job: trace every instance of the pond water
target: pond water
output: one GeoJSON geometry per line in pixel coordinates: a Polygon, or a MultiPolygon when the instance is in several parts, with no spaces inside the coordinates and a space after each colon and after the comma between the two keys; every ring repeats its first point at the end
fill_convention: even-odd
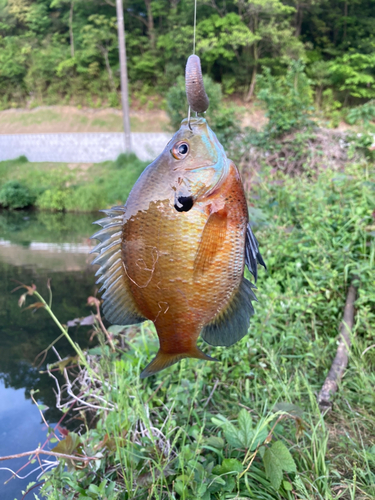
{"type": "MultiPolygon", "coordinates": [[[[39,353],[61,334],[45,310],[20,310],[18,300],[23,291],[11,292],[20,282],[30,286],[33,282],[44,298],[48,298],[47,281],[50,277],[53,296],[53,310],[60,321],[64,323],[75,318],[89,315],[92,311],[87,305],[87,297],[95,293],[94,274],[88,253],[93,244],[88,238],[96,229],[91,222],[100,218],[100,214],[59,214],[21,211],[15,212],[0,211],[0,456],[4,456],[29,451],[44,443],[47,431],[37,407],[31,401],[30,390],[38,390],[37,396],[38,402],[49,407],[43,414],[50,425],[57,422],[62,414],[56,409],[53,380],[39,372],[44,368],[35,366],[35,360],[39,353]]],[[[3,484],[12,474],[0,469],[0,500],[22,499],[21,490],[26,488],[28,483],[36,480],[39,472],[35,472],[25,479],[12,479],[7,485],[3,484]]],[[[84,348],[90,345],[90,327],[70,328],[71,336],[84,348]]],[[[15,460],[1,462],[0,467],[7,467],[16,471],[27,462],[27,457],[15,460]]],[[[61,355],[65,356],[72,351],[62,338],[56,346],[61,355]]],[[[33,464],[19,474],[24,476],[38,465],[33,464]]],[[[55,358],[52,352],[44,363],[55,362],[55,358]]],[[[36,300],[32,297],[27,297],[26,306],[36,300]]],[[[31,492],[26,498],[34,497],[31,492]]]]}

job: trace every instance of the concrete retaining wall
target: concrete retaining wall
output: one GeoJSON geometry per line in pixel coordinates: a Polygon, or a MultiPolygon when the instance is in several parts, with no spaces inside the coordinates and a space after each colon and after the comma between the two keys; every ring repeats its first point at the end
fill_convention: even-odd
{"type": "MultiPolygon", "coordinates": [[[[119,154],[125,151],[124,134],[120,133],[64,133],[52,134],[34,134],[0,135],[0,161],[13,159],[23,155],[27,157],[29,161],[38,162],[96,163],[116,159],[119,154]]],[[[153,160],[160,154],[172,136],[166,133],[132,133],[132,147],[135,154],[142,160],[153,160]]]]}

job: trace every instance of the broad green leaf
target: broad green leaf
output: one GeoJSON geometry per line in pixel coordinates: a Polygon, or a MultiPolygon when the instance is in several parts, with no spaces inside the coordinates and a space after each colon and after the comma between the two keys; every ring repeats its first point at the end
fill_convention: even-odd
{"type": "Polygon", "coordinates": [[[289,481],[283,480],[282,482],[283,486],[286,491],[291,491],[293,490],[293,486],[292,485],[289,481]]]}
{"type": "Polygon", "coordinates": [[[236,459],[224,459],[221,465],[218,465],[213,468],[213,473],[218,475],[232,473],[234,472],[239,473],[243,471],[243,466],[241,462],[236,459]]]}
{"type": "Polygon", "coordinates": [[[94,484],[90,484],[88,490],[89,492],[97,494],[97,495],[100,494],[100,488],[94,484]]]}
{"type": "Polygon", "coordinates": [[[229,423],[227,423],[224,428],[224,434],[227,441],[233,448],[241,448],[245,447],[243,443],[243,436],[240,435],[240,431],[233,425],[229,423]]]}
{"type": "Polygon", "coordinates": [[[270,480],[271,484],[275,489],[275,490],[279,490],[281,483],[283,475],[282,467],[278,458],[272,453],[271,448],[267,448],[265,452],[263,457],[263,461],[265,468],[267,478],[270,480]]]}
{"type": "Polygon", "coordinates": [[[273,487],[277,490],[280,488],[283,475],[283,470],[287,472],[296,472],[296,466],[294,460],[289,451],[281,441],[276,441],[271,447],[266,449],[263,458],[267,477],[270,481],[273,487]]]}
{"type": "Polygon", "coordinates": [[[220,450],[220,449],[224,448],[225,444],[224,439],[220,437],[215,436],[211,436],[205,441],[204,446],[206,445],[220,450]]]}
{"type": "Polygon", "coordinates": [[[232,474],[231,476],[225,476],[226,480],[226,484],[225,485],[222,489],[223,489],[223,491],[231,492],[234,490],[236,483],[235,478],[232,474]]]}
{"type": "Polygon", "coordinates": [[[282,467],[284,471],[289,473],[296,472],[296,465],[294,460],[291,454],[287,448],[282,441],[278,441],[273,444],[271,448],[273,453],[277,456],[281,463],[282,467]]]}
{"type": "Polygon", "coordinates": [[[178,481],[175,481],[174,486],[175,491],[180,495],[183,495],[185,490],[185,486],[182,482],[178,481]]]}
{"type": "Polygon", "coordinates": [[[51,451],[58,453],[66,454],[68,455],[72,455],[73,453],[81,443],[80,438],[76,433],[70,432],[66,437],[66,438],[60,441],[57,446],[53,447],[51,451]]]}
{"type": "Polygon", "coordinates": [[[243,409],[239,412],[238,419],[238,423],[240,430],[238,436],[242,443],[245,448],[249,448],[252,442],[254,435],[252,428],[252,419],[250,415],[247,410],[243,409]]]}

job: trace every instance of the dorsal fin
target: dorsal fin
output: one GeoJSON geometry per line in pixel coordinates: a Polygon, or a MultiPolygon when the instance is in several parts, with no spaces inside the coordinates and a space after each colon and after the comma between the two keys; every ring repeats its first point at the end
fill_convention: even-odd
{"type": "Polygon", "coordinates": [[[239,287],[226,307],[207,325],[203,329],[201,335],[206,342],[214,346],[229,346],[237,342],[247,334],[249,326],[250,318],[254,313],[254,309],[250,300],[257,300],[252,289],[256,287],[250,283],[244,276],[239,287]]]}
{"type": "Polygon", "coordinates": [[[245,247],[245,263],[249,270],[253,275],[256,283],[257,279],[257,261],[261,265],[266,269],[266,265],[259,251],[259,245],[252,231],[250,224],[248,223],[247,225],[245,247]]]}
{"type": "Polygon", "coordinates": [[[103,228],[90,237],[97,239],[101,242],[93,248],[92,252],[100,254],[91,263],[101,265],[95,275],[99,277],[96,283],[103,283],[99,292],[105,290],[102,296],[104,300],[103,307],[103,311],[107,320],[114,324],[127,325],[139,323],[146,320],[139,311],[131,293],[129,286],[129,281],[122,262],[121,253],[122,236],[123,218],[125,207],[114,207],[114,208],[101,211],[107,214],[106,218],[94,222],[103,228]]]}

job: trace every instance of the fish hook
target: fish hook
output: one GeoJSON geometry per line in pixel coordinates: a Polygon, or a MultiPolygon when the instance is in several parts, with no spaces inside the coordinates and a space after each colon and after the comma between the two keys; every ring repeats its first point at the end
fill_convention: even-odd
{"type": "Polygon", "coordinates": [[[204,113],[208,108],[209,104],[209,100],[204,88],[200,59],[197,55],[191,55],[188,59],[186,66],[185,75],[186,94],[189,106],[188,121],[190,128],[190,109],[198,113],[204,113]]]}

